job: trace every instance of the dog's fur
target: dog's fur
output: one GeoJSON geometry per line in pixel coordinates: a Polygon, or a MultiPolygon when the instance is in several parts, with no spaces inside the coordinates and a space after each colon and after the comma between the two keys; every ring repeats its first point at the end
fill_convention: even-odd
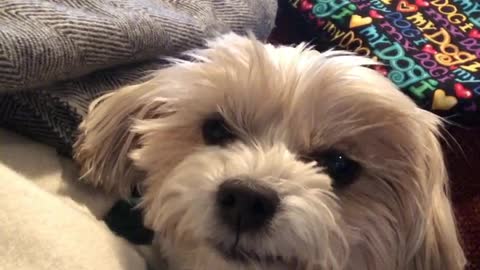
{"type": "Polygon", "coordinates": [[[174,60],[172,66],[158,71],[146,82],[118,90],[97,100],[81,126],[81,134],[76,145],[76,159],[81,164],[87,181],[126,197],[134,186],[140,186],[143,193],[143,208],[147,225],[155,230],[172,269],[214,270],[258,269],[453,270],[464,269],[465,258],[459,242],[448,194],[447,176],[439,142],[440,120],[432,114],[418,108],[387,79],[365,66],[376,64],[370,60],[343,52],[320,53],[305,46],[289,47],[266,45],[254,39],[228,34],[208,43],[208,48],[194,51],[188,54],[193,61],[174,60]],[[236,237],[220,223],[215,213],[214,198],[219,185],[228,178],[246,176],[277,191],[280,196],[282,210],[274,216],[267,233],[242,235],[237,247],[256,260],[241,263],[224,258],[211,245],[230,247],[236,237]],[[306,162],[300,157],[308,152],[331,148],[339,149],[361,164],[362,172],[353,184],[343,189],[332,189],[332,179],[313,162],[306,162]],[[238,136],[237,140],[223,147],[205,145],[201,133],[202,122],[214,112],[219,112],[238,136]]]}

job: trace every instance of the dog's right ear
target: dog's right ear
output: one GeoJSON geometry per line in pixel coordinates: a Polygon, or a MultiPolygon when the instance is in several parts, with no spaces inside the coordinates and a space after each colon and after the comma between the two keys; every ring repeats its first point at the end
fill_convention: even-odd
{"type": "Polygon", "coordinates": [[[424,218],[422,232],[422,236],[416,239],[412,239],[413,241],[407,250],[417,250],[413,255],[412,263],[408,269],[417,270],[464,270],[467,263],[464,252],[461,245],[461,239],[456,225],[454,211],[450,198],[450,192],[448,176],[439,139],[441,135],[440,132],[441,124],[439,118],[431,113],[419,110],[417,117],[422,120],[423,127],[426,127],[426,133],[419,135],[424,141],[422,155],[422,160],[416,164],[421,170],[420,178],[423,185],[423,197],[427,199],[424,203],[424,207],[423,213],[417,218],[424,218]],[[416,244],[417,248],[413,248],[416,244]]]}
{"type": "Polygon", "coordinates": [[[78,138],[74,146],[74,157],[81,167],[82,178],[87,182],[103,188],[109,192],[115,193],[125,198],[130,196],[132,188],[144,178],[141,172],[133,167],[133,163],[129,156],[130,152],[139,147],[138,136],[132,131],[132,127],[136,121],[158,118],[169,115],[173,112],[168,105],[167,99],[161,97],[158,84],[150,80],[140,84],[125,87],[102,96],[96,100],[90,105],[89,112],[80,125],[78,138]]]}

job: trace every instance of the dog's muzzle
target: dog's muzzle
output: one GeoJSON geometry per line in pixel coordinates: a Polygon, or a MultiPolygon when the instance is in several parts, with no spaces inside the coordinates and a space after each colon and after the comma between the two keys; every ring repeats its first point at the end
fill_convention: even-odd
{"type": "Polygon", "coordinates": [[[221,221],[225,226],[237,234],[259,231],[267,226],[278,210],[280,203],[280,199],[276,191],[270,188],[260,184],[252,180],[247,180],[231,179],[224,182],[220,185],[217,194],[216,202],[218,210],[218,214],[221,221]]]}

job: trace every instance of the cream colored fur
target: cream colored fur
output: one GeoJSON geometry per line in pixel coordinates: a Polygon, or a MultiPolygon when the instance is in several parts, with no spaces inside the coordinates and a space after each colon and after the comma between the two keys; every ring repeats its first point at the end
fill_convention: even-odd
{"type": "Polygon", "coordinates": [[[172,66],[155,72],[145,83],[124,88],[100,98],[92,107],[81,127],[81,136],[76,145],[76,159],[82,167],[85,181],[104,188],[112,193],[127,196],[135,185],[143,191],[143,208],[147,224],[156,231],[160,251],[167,256],[172,269],[206,270],[211,269],[235,270],[239,269],[460,270],[465,266],[465,258],[460,245],[448,195],[448,181],[439,141],[441,121],[434,115],[420,109],[388,80],[366,66],[375,62],[344,52],[319,53],[302,45],[295,47],[274,47],[249,38],[228,34],[209,43],[208,48],[188,53],[192,61],[173,60],[172,66]],[[280,194],[283,211],[274,216],[269,229],[274,233],[263,235],[243,235],[237,246],[259,255],[255,263],[239,264],[221,256],[211,247],[211,243],[230,246],[236,237],[222,226],[215,214],[214,197],[219,185],[227,178],[248,176],[275,190],[280,194]],[[360,163],[363,168],[361,175],[354,184],[342,190],[331,189],[332,180],[323,170],[302,161],[301,156],[310,152],[332,148],[339,149],[360,163]],[[205,146],[200,129],[203,121],[214,112],[221,113],[239,139],[225,147],[205,146]],[[280,258],[269,263],[262,258],[280,258]]]}

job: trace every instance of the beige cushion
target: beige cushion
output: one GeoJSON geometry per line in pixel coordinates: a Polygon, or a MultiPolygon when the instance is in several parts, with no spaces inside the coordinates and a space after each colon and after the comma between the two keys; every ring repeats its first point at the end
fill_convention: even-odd
{"type": "Polygon", "coordinates": [[[57,156],[54,150],[11,133],[0,130],[0,269],[32,270],[73,269],[99,269],[103,270],[124,269],[146,269],[145,261],[132,245],[111,233],[105,224],[94,216],[101,217],[111,206],[114,198],[109,198],[99,191],[78,183],[75,168],[70,162],[57,156]]]}

